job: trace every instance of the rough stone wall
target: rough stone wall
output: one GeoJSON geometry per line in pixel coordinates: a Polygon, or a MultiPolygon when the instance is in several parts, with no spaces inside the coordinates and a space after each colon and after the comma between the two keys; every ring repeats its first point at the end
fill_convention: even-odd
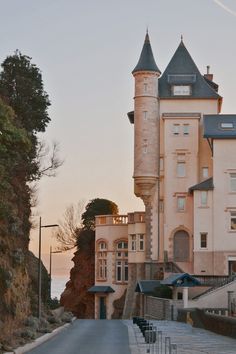
{"type": "Polygon", "coordinates": [[[87,292],[90,287],[94,285],[95,279],[95,234],[93,231],[89,231],[82,234],[80,238],[79,250],[75,252],[74,256],[72,260],[74,262],[74,266],[71,270],[70,275],[70,279],[67,283],[64,291],[61,296],[61,305],[65,307],[66,310],[70,311],[78,318],[90,319],[94,318],[94,295],[87,292]]]}

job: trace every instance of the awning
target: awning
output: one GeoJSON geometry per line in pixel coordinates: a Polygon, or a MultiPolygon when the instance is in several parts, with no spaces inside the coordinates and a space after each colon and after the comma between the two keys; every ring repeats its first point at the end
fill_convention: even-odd
{"type": "Polygon", "coordinates": [[[109,286],[97,286],[96,285],[92,286],[89,290],[88,288],[88,292],[93,293],[111,293],[116,292],[109,286]]]}
{"type": "Polygon", "coordinates": [[[158,289],[161,285],[161,282],[158,280],[139,280],[136,286],[135,292],[146,294],[149,294],[154,292],[157,287],[158,289]]]}
{"type": "Polygon", "coordinates": [[[200,281],[187,273],[174,273],[160,282],[162,283],[160,284],[164,285],[180,287],[189,287],[201,285],[200,281]]]}

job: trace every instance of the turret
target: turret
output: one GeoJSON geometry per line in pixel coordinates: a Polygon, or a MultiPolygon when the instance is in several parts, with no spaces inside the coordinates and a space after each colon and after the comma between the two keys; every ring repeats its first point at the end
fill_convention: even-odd
{"type": "Polygon", "coordinates": [[[158,177],[158,161],[159,157],[158,126],[159,105],[158,94],[158,78],[161,73],[155,62],[148,34],[147,32],[141,54],[138,63],[132,72],[135,79],[134,115],[134,176],[135,194],[143,199],[145,205],[152,193],[152,189],[156,184],[158,177]]]}

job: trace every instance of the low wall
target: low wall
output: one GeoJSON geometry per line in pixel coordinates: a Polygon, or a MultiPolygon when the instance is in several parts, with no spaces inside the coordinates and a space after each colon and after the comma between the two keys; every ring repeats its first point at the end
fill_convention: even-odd
{"type": "Polygon", "coordinates": [[[144,314],[146,318],[161,320],[176,320],[177,318],[178,312],[178,308],[183,308],[183,303],[181,299],[181,301],[166,299],[156,297],[146,296],[145,295],[144,314]]]}
{"type": "Polygon", "coordinates": [[[202,328],[209,330],[218,334],[228,336],[236,339],[236,318],[232,317],[223,316],[214,314],[210,314],[201,309],[179,309],[178,312],[177,321],[188,323],[195,327],[202,328]]]}

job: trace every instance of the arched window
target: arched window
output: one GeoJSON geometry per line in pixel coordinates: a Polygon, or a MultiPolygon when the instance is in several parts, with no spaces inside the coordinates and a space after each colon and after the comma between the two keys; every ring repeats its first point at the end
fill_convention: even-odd
{"type": "Polygon", "coordinates": [[[174,235],[174,241],[173,239],[174,246],[174,261],[181,262],[185,262],[189,261],[189,236],[187,232],[183,230],[178,230],[174,235]]]}
{"type": "Polygon", "coordinates": [[[107,244],[104,242],[100,242],[98,245],[97,264],[97,278],[100,280],[106,280],[107,278],[107,244]]]}
{"type": "Polygon", "coordinates": [[[126,241],[121,241],[116,244],[116,281],[119,282],[127,282],[128,280],[128,242],[126,241]]]}

